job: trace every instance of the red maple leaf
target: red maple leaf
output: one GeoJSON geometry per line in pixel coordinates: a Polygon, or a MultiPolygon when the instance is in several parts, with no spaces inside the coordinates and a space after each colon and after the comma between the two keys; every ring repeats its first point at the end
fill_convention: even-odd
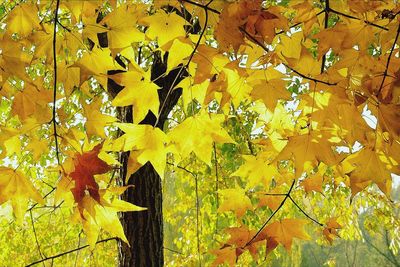
{"type": "Polygon", "coordinates": [[[92,198],[99,202],[100,202],[99,187],[97,183],[94,178],[94,175],[99,174],[103,174],[109,171],[110,167],[107,163],[97,157],[102,146],[102,144],[100,144],[96,146],[90,151],[86,152],[82,154],[77,153],[74,159],[75,170],[71,174],[70,172],[70,176],[75,182],[75,187],[71,190],[77,203],[81,203],[81,201],[85,195],[85,191],[89,193],[92,198]]]}

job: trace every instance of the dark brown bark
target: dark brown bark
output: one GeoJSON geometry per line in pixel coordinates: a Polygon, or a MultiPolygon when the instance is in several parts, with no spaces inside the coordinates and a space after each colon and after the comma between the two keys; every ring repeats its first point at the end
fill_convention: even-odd
{"type": "MultiPolygon", "coordinates": [[[[163,266],[164,261],[163,254],[163,228],[162,205],[162,190],[160,177],[149,162],[143,166],[129,178],[128,184],[133,186],[122,195],[122,199],[139,206],[146,207],[147,211],[135,212],[127,212],[121,214],[121,221],[130,246],[119,240],[119,266],[123,267],[130,266],[163,266]]],[[[155,53],[152,68],[152,80],[157,78],[155,83],[162,88],[158,91],[159,95],[160,105],[165,104],[160,112],[158,123],[155,115],[149,112],[144,120],[139,124],[155,125],[162,129],[168,115],[178,100],[181,94],[181,88],[171,89],[181,80],[187,75],[186,71],[179,68],[172,71],[162,78],[158,78],[165,74],[168,53],[161,59],[161,53],[155,53]]],[[[129,153],[121,153],[120,160],[122,166],[120,174],[120,184],[125,185],[122,179],[126,176],[129,153]]],[[[132,122],[132,107],[120,108],[118,116],[120,120],[124,122],[132,122]]],[[[122,88],[110,79],[108,86],[111,94],[115,96],[122,88]]]]}
{"type": "Polygon", "coordinates": [[[126,192],[123,197],[124,200],[140,206],[147,207],[147,211],[137,212],[121,213],[121,219],[126,235],[131,247],[119,240],[119,266],[163,266],[163,229],[162,206],[162,191],[160,178],[149,162],[130,177],[129,184],[133,184],[136,187],[126,192]]]}

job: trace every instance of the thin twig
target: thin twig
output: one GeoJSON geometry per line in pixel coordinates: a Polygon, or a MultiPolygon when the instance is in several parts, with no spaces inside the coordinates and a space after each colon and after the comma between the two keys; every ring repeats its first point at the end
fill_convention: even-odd
{"type": "Polygon", "coordinates": [[[51,119],[52,124],[53,122],[53,127],[55,142],[56,156],[58,165],[60,165],[59,148],[57,130],[56,111],[57,89],[57,59],[56,40],[57,28],[58,16],[58,12],[60,4],[60,0],[56,0],[55,16],[54,21],[53,42],[53,56],[54,78],[53,99],[52,121],[51,119]]]}
{"type": "Polygon", "coordinates": [[[195,182],[195,186],[196,204],[196,229],[197,247],[198,256],[199,266],[201,267],[201,261],[200,242],[200,215],[201,217],[200,210],[199,198],[198,189],[198,179],[197,174],[195,177],[194,175],[195,182]]]}
{"type": "MultiPolygon", "coordinates": [[[[200,206],[198,190],[198,178],[197,174],[191,171],[184,167],[177,165],[174,164],[170,162],[167,162],[168,165],[171,165],[184,171],[192,175],[195,181],[195,185],[196,205],[196,235],[197,241],[198,259],[200,267],[201,265],[201,260],[200,241],[200,237],[202,230],[199,228],[201,228],[200,217],[201,217],[200,206]]],[[[170,250],[170,249],[164,247],[165,249],[170,250]]]]}
{"type": "MultiPolygon", "coordinates": [[[[39,243],[35,227],[35,225],[33,217],[32,210],[30,210],[30,216],[31,220],[32,228],[34,235],[37,248],[41,259],[43,260],[45,257],[43,253],[41,252],[40,243],[39,243]]],[[[44,262],[43,265],[45,266],[44,262]]]]}
{"type": "Polygon", "coordinates": [[[304,74],[303,74],[296,70],[292,68],[286,64],[283,63],[284,66],[289,69],[296,74],[301,77],[308,80],[313,81],[316,83],[319,83],[324,84],[330,86],[337,85],[337,83],[332,83],[310,77],[304,74]]]}
{"type": "Polygon", "coordinates": [[[385,70],[383,74],[383,78],[378,92],[377,95],[380,93],[383,88],[384,84],[386,78],[388,73],[388,69],[390,64],[391,58],[395,47],[399,36],[400,30],[400,26],[399,24],[396,35],[395,40],[391,48],[388,59],[386,65],[385,70]]]}
{"type": "Polygon", "coordinates": [[[362,21],[368,25],[376,27],[382,30],[388,31],[389,29],[385,27],[374,23],[366,20],[361,19],[357,17],[347,14],[341,12],[333,9],[328,6],[326,9],[329,12],[336,13],[334,14],[340,15],[346,17],[350,19],[362,21]]]}
{"type": "Polygon", "coordinates": [[[165,247],[163,247],[163,249],[167,250],[173,253],[183,255],[183,253],[179,251],[165,247]]]}
{"type": "Polygon", "coordinates": [[[315,219],[310,216],[296,203],[290,195],[288,196],[291,201],[305,216],[312,221],[320,226],[324,226],[323,224],[319,222],[315,219]]]}
{"type": "MultiPolygon", "coordinates": [[[[56,190],[56,187],[54,187],[54,188],[50,190],[47,194],[43,196],[43,200],[44,199],[50,195],[50,194],[56,190]]],[[[33,204],[30,208],[29,207],[27,211],[29,211],[36,207],[38,204],[39,203],[37,203],[33,204]]]]}
{"type": "Polygon", "coordinates": [[[179,165],[175,165],[174,163],[168,162],[167,163],[167,164],[175,167],[185,171],[186,172],[192,175],[192,176],[196,176],[197,175],[193,172],[184,167],[179,165]]]}
{"type": "MultiPolygon", "coordinates": [[[[80,247],[81,240],[81,236],[83,232],[82,230],[81,230],[78,236],[78,243],[77,247],[80,247]]],[[[78,266],[77,265],[78,258],[79,254],[79,250],[76,254],[74,267],[78,266]]]]}
{"type": "MultiPolygon", "coordinates": [[[[80,250],[85,248],[89,247],[89,245],[86,245],[79,247],[62,253],[48,257],[45,258],[29,264],[24,267],[28,267],[33,266],[35,265],[43,262],[48,260],[52,260],[56,258],[62,257],[63,256],[80,250]]],[[[117,240],[116,236],[111,238],[109,238],[97,241],[96,244],[97,244],[110,241],[113,240],[117,240]]]]}
{"type": "Polygon", "coordinates": [[[281,202],[277,209],[273,212],[265,222],[260,228],[257,232],[243,247],[243,248],[251,244],[258,236],[263,230],[270,221],[275,215],[282,207],[290,196],[290,194],[293,188],[295,183],[295,179],[294,179],[288,191],[285,195],[285,197],[281,202]]]}
{"type": "Polygon", "coordinates": [[[385,229],[384,231],[385,233],[385,239],[387,248],[389,252],[389,254],[393,260],[393,263],[394,261],[396,267],[400,266],[399,262],[397,261],[396,256],[393,252],[390,247],[390,242],[388,232],[389,231],[385,229]]]}
{"type": "MultiPolygon", "coordinates": [[[[327,29],[328,27],[329,15],[329,11],[330,7],[329,4],[329,0],[326,0],[325,3],[325,8],[324,13],[325,11],[324,24],[324,29],[327,29]]],[[[321,69],[320,73],[322,74],[323,73],[325,69],[326,57],[326,53],[324,53],[323,57],[322,55],[321,69]]]]}
{"type": "Polygon", "coordinates": [[[58,20],[57,21],[58,26],[59,25],[65,30],[70,33],[71,33],[71,29],[70,29],[64,25],[58,20]]]}
{"type": "Polygon", "coordinates": [[[155,122],[154,127],[158,124],[160,116],[163,110],[169,96],[173,89],[176,84],[177,81],[183,73],[184,70],[188,69],[188,67],[192,60],[194,55],[196,52],[200,44],[202,37],[203,37],[208,25],[208,5],[212,3],[212,1],[210,1],[207,5],[203,6],[205,13],[205,20],[203,28],[201,32],[198,40],[195,45],[194,49],[193,49],[185,66],[181,67],[173,82],[172,83],[169,88],[167,94],[160,107],[159,112],[159,116],[157,116],[157,118],[155,122]]]}
{"type": "MultiPolygon", "coordinates": [[[[325,84],[330,86],[338,84],[336,83],[331,83],[308,76],[296,70],[284,63],[281,64],[283,65],[299,76],[305,79],[319,83],[325,84]]],[[[263,44],[253,36],[249,33],[242,27],[239,27],[240,30],[252,41],[261,47],[265,52],[269,52],[269,49],[263,44]]]]}
{"type": "Polygon", "coordinates": [[[11,9],[7,12],[5,12],[5,14],[0,18],[0,22],[3,22],[3,19],[7,18],[10,12],[20,4],[24,1],[18,1],[20,2],[16,2],[14,6],[10,8],[11,9]]]}
{"type": "MultiPolygon", "coordinates": [[[[215,188],[216,206],[217,210],[219,207],[219,192],[218,194],[219,186],[219,179],[218,168],[218,164],[216,150],[216,146],[215,141],[213,144],[215,168],[215,179],[216,177],[215,184],[215,188]]],[[[218,214],[217,212],[215,227],[215,231],[217,232],[218,226],[218,214]]]]}
{"type": "Polygon", "coordinates": [[[181,3],[184,2],[200,7],[208,11],[210,11],[216,14],[221,14],[221,12],[215,9],[209,7],[209,5],[211,3],[206,4],[208,5],[203,5],[193,1],[189,0],[179,0],[181,3]]]}

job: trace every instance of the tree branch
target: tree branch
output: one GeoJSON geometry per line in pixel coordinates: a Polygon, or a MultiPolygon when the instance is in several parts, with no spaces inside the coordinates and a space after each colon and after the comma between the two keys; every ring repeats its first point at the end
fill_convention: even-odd
{"type": "MultiPolygon", "coordinates": [[[[319,83],[325,84],[330,86],[338,84],[336,83],[331,83],[314,78],[308,76],[304,74],[303,74],[284,63],[281,64],[285,66],[285,67],[289,69],[296,74],[301,77],[305,79],[319,83]]],[[[252,41],[258,45],[266,52],[270,52],[268,48],[253,36],[250,34],[249,34],[242,26],[238,28],[252,41]]]]}
{"type": "MultiPolygon", "coordinates": [[[[32,227],[33,232],[34,234],[35,240],[37,247],[40,257],[43,261],[44,258],[44,254],[41,251],[40,244],[38,240],[38,239],[35,226],[33,217],[32,210],[28,211],[30,212],[30,216],[32,227]]],[[[43,265],[45,266],[44,263],[43,265]]]]}
{"type": "MultiPolygon", "coordinates": [[[[326,0],[325,3],[325,8],[324,13],[325,11],[324,24],[324,29],[327,29],[328,27],[329,15],[329,11],[330,7],[329,4],[329,0],[326,0]]],[[[323,73],[325,69],[326,57],[326,53],[324,53],[323,57],[322,55],[321,69],[320,73],[322,74],[323,73]]]]}
{"type": "Polygon", "coordinates": [[[221,12],[215,9],[209,7],[209,5],[211,3],[206,4],[208,5],[203,5],[193,1],[189,0],[179,0],[181,3],[184,2],[200,7],[208,11],[210,11],[216,14],[221,14],[221,12]]]}
{"type": "Polygon", "coordinates": [[[384,84],[386,78],[388,73],[388,69],[390,64],[391,58],[395,47],[399,36],[400,30],[400,26],[399,24],[397,31],[395,39],[390,51],[388,59],[386,65],[385,70],[383,74],[383,78],[378,92],[377,95],[380,93],[383,88],[384,84]]]}
{"type": "Polygon", "coordinates": [[[60,165],[59,146],[58,141],[57,126],[56,115],[57,117],[56,111],[57,89],[57,57],[56,40],[57,28],[58,16],[58,12],[60,4],[60,0],[56,0],[56,4],[54,21],[53,40],[52,44],[53,48],[53,60],[54,74],[53,103],[52,118],[51,122],[53,123],[53,127],[55,142],[56,156],[58,165],[60,165]]]}
{"type": "MultiPolygon", "coordinates": [[[[180,169],[192,175],[195,180],[195,185],[196,205],[196,235],[197,241],[198,259],[200,264],[201,262],[201,254],[202,256],[200,249],[200,235],[202,231],[200,223],[201,212],[200,211],[200,205],[198,191],[198,178],[197,174],[191,171],[184,167],[177,165],[172,164],[174,163],[168,162],[166,163],[169,165],[175,166],[180,169]]],[[[168,249],[164,247],[165,249],[169,250],[171,249],[168,249]]]]}
{"type": "Polygon", "coordinates": [[[374,23],[366,20],[361,19],[357,17],[347,14],[341,12],[333,9],[328,6],[326,9],[327,12],[331,12],[341,16],[346,17],[350,19],[362,21],[368,25],[373,26],[382,30],[388,31],[388,28],[385,27],[374,23]]]}
{"type": "Polygon", "coordinates": [[[269,222],[282,207],[286,201],[290,196],[290,194],[293,188],[295,183],[295,179],[294,179],[288,191],[285,195],[285,197],[282,201],[278,207],[269,217],[265,222],[260,228],[254,236],[243,246],[243,248],[251,244],[258,236],[266,226],[269,222]]]}
{"type": "Polygon", "coordinates": [[[207,5],[203,6],[202,6],[205,12],[205,20],[203,28],[201,32],[198,40],[196,43],[194,48],[191,53],[187,62],[184,66],[180,68],[178,73],[170,86],[170,87],[163,102],[161,103],[159,111],[159,115],[156,120],[154,126],[158,124],[160,116],[164,108],[168,98],[170,95],[178,80],[184,72],[184,70],[188,69],[188,67],[193,58],[193,57],[197,50],[200,44],[202,37],[203,37],[208,25],[208,5],[212,3],[213,0],[211,0],[207,5]]]}
{"type": "Polygon", "coordinates": [[[305,215],[308,219],[312,220],[312,221],[320,226],[324,226],[323,224],[319,222],[315,219],[310,216],[296,203],[290,195],[288,196],[292,203],[305,215]]]}
{"type": "MultiPolygon", "coordinates": [[[[218,163],[216,151],[216,146],[215,141],[213,144],[215,168],[215,188],[216,206],[217,210],[219,207],[219,192],[218,194],[219,186],[219,182],[218,167],[218,163]]],[[[218,226],[218,213],[217,211],[216,215],[215,232],[217,232],[218,226]]]]}
{"type": "MultiPolygon", "coordinates": [[[[48,260],[52,260],[56,258],[62,257],[63,256],[80,250],[85,248],[89,247],[89,245],[86,245],[79,247],[62,253],[48,257],[45,258],[29,264],[24,267],[28,267],[33,266],[35,265],[43,262],[48,260]]],[[[109,238],[101,240],[96,242],[96,244],[107,242],[113,240],[117,240],[116,236],[111,238],[109,238]]]]}

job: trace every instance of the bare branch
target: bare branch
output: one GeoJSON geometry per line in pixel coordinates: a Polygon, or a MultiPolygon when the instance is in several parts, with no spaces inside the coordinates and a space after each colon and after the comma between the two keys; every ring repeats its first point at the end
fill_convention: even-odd
{"type": "Polygon", "coordinates": [[[390,51],[386,65],[385,70],[383,74],[383,78],[378,92],[377,95],[380,93],[383,88],[385,80],[388,74],[388,70],[390,63],[392,55],[398,39],[400,31],[400,26],[399,24],[397,31],[396,36],[390,51]]]}
{"type": "Polygon", "coordinates": [[[362,21],[368,25],[378,28],[382,30],[388,31],[388,28],[385,27],[374,23],[366,20],[361,19],[357,17],[347,14],[341,12],[333,9],[328,6],[327,6],[326,10],[327,12],[331,12],[341,16],[346,17],[350,19],[352,19],[362,21]]]}
{"type": "Polygon", "coordinates": [[[295,202],[293,198],[290,195],[288,196],[292,203],[305,215],[308,219],[312,220],[312,221],[320,226],[324,226],[323,224],[319,222],[315,219],[310,216],[295,202]]]}
{"type": "Polygon", "coordinates": [[[53,36],[53,40],[52,44],[53,48],[53,59],[54,75],[53,96],[53,103],[52,118],[51,122],[53,123],[53,127],[55,142],[56,153],[57,163],[60,165],[59,147],[57,130],[56,111],[57,89],[57,54],[56,43],[57,35],[56,37],[57,32],[58,12],[60,4],[60,0],[57,0],[56,3],[54,22],[53,36]]]}
{"type": "MultiPolygon", "coordinates": [[[[29,264],[24,267],[30,267],[48,260],[52,260],[66,255],[80,250],[86,248],[90,246],[88,245],[83,245],[85,246],[78,247],[76,248],[62,253],[48,257],[45,258],[29,264]]],[[[116,236],[111,238],[109,238],[97,241],[96,244],[107,242],[113,240],[117,240],[116,236]]]]}
{"type": "MultiPolygon", "coordinates": [[[[41,259],[43,260],[44,258],[44,254],[41,252],[40,243],[39,243],[37,235],[34,221],[33,217],[32,210],[28,211],[30,212],[30,216],[32,227],[33,232],[34,234],[35,240],[39,254],[41,259]]],[[[43,265],[45,266],[44,263],[43,265]]]]}
{"type": "Polygon", "coordinates": [[[285,197],[281,202],[277,209],[273,212],[265,222],[260,228],[257,232],[243,247],[245,247],[251,244],[258,236],[266,226],[280,209],[282,208],[286,201],[290,196],[290,194],[293,188],[294,188],[295,180],[296,179],[294,179],[288,191],[285,195],[285,197]]]}

